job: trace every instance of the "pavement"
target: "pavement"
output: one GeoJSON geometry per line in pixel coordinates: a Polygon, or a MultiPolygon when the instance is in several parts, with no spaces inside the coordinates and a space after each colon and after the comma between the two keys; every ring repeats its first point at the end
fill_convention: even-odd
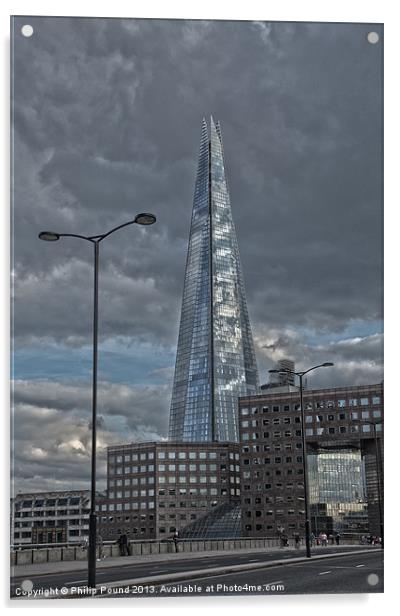
{"type": "MultiPolygon", "coordinates": [[[[216,551],[216,550],[193,552],[185,552],[158,554],[124,556],[122,557],[109,557],[97,562],[97,569],[100,570],[112,567],[120,568],[125,566],[149,563],[168,562],[179,560],[191,560],[208,558],[217,559],[222,556],[230,555],[235,556],[241,556],[249,554],[297,554],[305,551],[305,546],[302,546],[298,551],[291,547],[287,548],[274,547],[266,548],[256,548],[240,549],[225,551],[216,551]]],[[[74,571],[85,571],[87,568],[87,560],[81,561],[62,561],[13,566],[11,568],[11,576],[16,577],[37,576],[74,571]]],[[[343,545],[339,546],[333,545],[326,546],[315,546],[311,549],[313,554],[323,554],[331,551],[355,549],[371,549],[369,545],[343,545]]],[[[377,546],[372,549],[379,549],[377,546]]]]}
{"type": "MultiPolygon", "coordinates": [[[[310,564],[310,559],[306,559],[303,546],[299,551],[292,548],[259,548],[235,550],[223,552],[210,551],[191,553],[159,554],[110,558],[97,563],[97,584],[107,593],[113,593],[124,587],[128,592],[131,585],[140,585],[145,588],[152,588],[157,585],[189,580],[207,576],[234,574],[251,571],[253,576],[255,571],[271,567],[284,566],[306,562],[310,564]]],[[[83,561],[68,561],[57,563],[47,563],[14,567],[11,589],[12,597],[28,582],[33,588],[49,592],[53,589],[63,589],[63,598],[76,598],[76,588],[87,589],[86,582],[87,563],[83,561]]],[[[313,547],[311,561],[330,559],[351,555],[378,554],[382,560],[382,550],[376,546],[325,546],[313,547]]],[[[83,598],[89,594],[83,590],[83,598]]],[[[49,598],[60,598],[58,595],[49,598]]],[[[44,598],[42,595],[35,598],[44,598]]]]}

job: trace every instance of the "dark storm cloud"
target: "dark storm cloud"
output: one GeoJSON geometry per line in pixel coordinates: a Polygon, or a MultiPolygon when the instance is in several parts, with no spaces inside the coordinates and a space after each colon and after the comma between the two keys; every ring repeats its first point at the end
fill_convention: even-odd
{"type": "MultiPolygon", "coordinates": [[[[89,234],[100,233],[130,219],[141,210],[157,214],[157,224],[147,229],[131,226],[102,244],[100,266],[100,338],[127,346],[142,340],[157,352],[176,345],[194,183],[202,117],[212,114],[221,121],[228,179],[261,378],[277,359],[288,355],[301,367],[328,360],[335,361],[335,369],[313,375],[313,383],[332,385],[378,382],[382,372],[381,328],[372,330],[382,317],[381,90],[382,45],[367,44],[369,25],[48,18],[28,18],[34,29],[32,38],[21,37],[20,28],[27,19],[15,18],[13,72],[14,327],[16,348],[37,348],[39,360],[46,344],[83,346],[91,344],[92,246],[70,238],[51,245],[36,239],[42,229],[89,234]],[[362,323],[361,333],[349,334],[355,322],[362,323]]],[[[19,463],[15,466],[24,486],[49,482],[47,469],[53,465],[55,486],[63,481],[63,464],[78,486],[85,480],[76,459],[88,455],[85,438],[89,427],[90,389],[85,383],[59,381],[19,381],[16,393],[19,463]],[[46,412],[52,412],[49,444],[39,428],[46,412]],[[59,435],[65,431],[66,441],[57,446],[59,435]]],[[[109,444],[130,438],[156,438],[166,434],[172,365],[149,373],[165,376],[165,385],[132,389],[110,382],[102,388],[103,442],[109,444]]]]}
{"type": "MultiPolygon", "coordinates": [[[[68,260],[74,277],[89,259],[87,247],[68,242],[54,248],[36,243],[35,235],[43,226],[93,233],[118,223],[139,210],[155,210],[160,223],[143,235],[132,229],[109,241],[104,264],[112,279],[116,271],[135,280],[142,274],[154,280],[155,297],[145,299],[171,315],[179,309],[201,117],[212,112],[222,123],[229,179],[253,325],[267,321],[271,327],[304,324],[341,330],[351,318],[375,319],[381,315],[380,100],[380,48],[366,43],[367,26],[204,22],[47,19],[31,19],[36,34],[24,40],[16,27],[15,66],[15,205],[16,269],[23,285],[28,275],[46,276],[51,287],[57,265],[68,260]]],[[[29,297],[30,311],[25,310],[28,296],[16,303],[17,335],[38,332],[56,336],[87,330],[86,318],[66,320],[64,307],[71,287],[51,288],[53,318],[49,324],[38,297],[29,297]]],[[[177,317],[154,319],[157,335],[175,341],[177,317]]],[[[125,333],[132,328],[113,307],[108,318],[111,336],[122,319],[125,333]]],[[[155,331],[139,317],[134,320],[135,333],[155,331]]],[[[135,312],[135,294],[129,293],[120,303],[135,312]]],[[[78,280],[86,307],[88,284],[78,280]]],[[[107,280],[101,286],[107,294],[107,280]]]]}

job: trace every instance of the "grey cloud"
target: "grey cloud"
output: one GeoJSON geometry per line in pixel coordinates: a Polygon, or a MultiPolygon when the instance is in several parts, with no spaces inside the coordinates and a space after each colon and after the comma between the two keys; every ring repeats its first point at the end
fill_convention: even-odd
{"type": "MultiPolygon", "coordinates": [[[[43,489],[50,477],[59,486],[70,488],[72,483],[75,488],[89,486],[91,439],[91,389],[88,383],[60,382],[45,380],[28,381],[19,380],[13,384],[13,470],[16,478],[14,484],[16,490],[32,489],[31,484],[43,489]]],[[[105,486],[106,468],[106,449],[109,445],[127,442],[165,439],[169,393],[165,387],[130,387],[100,381],[98,393],[98,444],[99,486],[105,486]]]]}
{"type": "MultiPolygon", "coordinates": [[[[222,121],[228,173],[252,319],[255,326],[268,319],[271,328],[303,324],[342,330],[351,318],[375,319],[381,317],[381,178],[380,51],[365,42],[366,25],[348,25],[138,20],[34,19],[35,40],[17,40],[15,64],[15,138],[27,152],[16,163],[15,235],[17,286],[25,271],[43,271],[51,277],[51,266],[76,254],[84,261],[91,260],[85,247],[69,244],[50,252],[35,242],[35,233],[45,226],[90,233],[117,224],[138,209],[155,209],[160,223],[144,237],[125,233],[108,245],[106,257],[116,269],[136,278],[138,270],[147,272],[164,298],[167,312],[176,314],[174,325],[170,319],[153,319],[153,325],[162,336],[175,340],[188,232],[201,117],[212,112],[222,121]],[[29,200],[25,176],[27,166],[31,179],[29,200]]],[[[45,322],[37,297],[30,297],[32,316],[16,308],[17,331],[41,329],[45,322]]],[[[49,323],[49,333],[79,326],[85,319],[67,320],[59,307],[49,323]]],[[[134,297],[122,297],[128,312],[134,312],[134,297]]],[[[79,287],[85,305],[91,301],[81,280],[79,287]]],[[[54,302],[62,306],[65,299],[54,294],[54,302]]]]}
{"type": "MultiPolygon", "coordinates": [[[[368,382],[381,378],[382,351],[380,342],[366,337],[370,324],[382,318],[382,107],[382,47],[365,42],[369,24],[325,24],[50,18],[31,17],[35,35],[29,39],[19,36],[22,18],[15,18],[13,71],[13,215],[14,325],[16,349],[35,343],[39,351],[49,341],[83,346],[91,343],[92,287],[92,247],[78,241],[59,241],[55,246],[39,242],[36,235],[43,229],[89,234],[104,232],[141,211],[154,211],[158,223],[149,229],[128,228],[102,244],[100,280],[100,340],[124,339],[129,343],[139,340],[168,347],[176,345],[201,119],[211,113],[221,121],[233,214],[236,224],[252,327],[262,375],[283,353],[301,364],[316,363],[329,352],[335,357],[335,370],[314,375],[313,380],[368,382]],[[329,345],[329,334],[341,335],[355,319],[365,321],[365,341],[329,345]],[[313,346],[298,328],[327,336],[326,348],[313,346]]],[[[114,403],[104,390],[104,422],[112,442],[111,418],[141,437],[165,434],[170,392],[154,388],[142,399],[138,390],[127,393],[127,405],[117,390],[114,403]],[[126,409],[140,400],[139,409],[130,415],[126,409]]],[[[68,385],[59,400],[49,381],[40,393],[29,381],[25,404],[37,405],[74,415],[90,401],[82,385],[68,385]]],[[[38,474],[26,461],[20,473],[38,474]]],[[[373,27],[382,35],[380,24],[373,27]]]]}

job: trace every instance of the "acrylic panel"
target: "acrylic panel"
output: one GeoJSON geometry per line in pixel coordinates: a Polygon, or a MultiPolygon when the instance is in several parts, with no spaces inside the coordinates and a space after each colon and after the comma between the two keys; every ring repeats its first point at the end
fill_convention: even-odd
{"type": "Polygon", "coordinates": [[[11,589],[12,597],[150,597],[157,601],[169,596],[383,592],[383,315],[382,311],[383,125],[383,24],[16,16],[11,19],[12,370],[11,589]],[[303,567],[272,566],[285,552],[285,559],[302,558],[303,567]]]}

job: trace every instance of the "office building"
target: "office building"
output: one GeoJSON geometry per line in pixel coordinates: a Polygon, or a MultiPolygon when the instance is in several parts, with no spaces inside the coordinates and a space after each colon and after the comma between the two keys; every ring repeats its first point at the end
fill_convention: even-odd
{"type": "Polygon", "coordinates": [[[210,118],[210,131],[204,119],[203,123],[186,266],[178,343],[170,413],[169,437],[172,441],[191,442],[237,442],[239,438],[237,419],[237,400],[239,396],[252,395],[258,393],[258,373],[247,307],[238,246],[227,184],[220,125],[210,118]]]}
{"type": "Polygon", "coordinates": [[[114,540],[124,533],[131,539],[141,539],[170,538],[177,529],[182,537],[184,529],[214,509],[225,515],[240,502],[239,444],[235,443],[188,443],[165,441],[127,444],[108,448],[107,496],[97,501],[98,529],[104,540],[114,540]]]}
{"type": "Polygon", "coordinates": [[[11,545],[67,543],[82,543],[88,536],[88,525],[90,506],[90,490],[69,490],[63,491],[20,493],[11,500],[11,545]]]}
{"type": "MultiPolygon", "coordinates": [[[[379,490],[383,498],[382,430],[383,424],[383,385],[376,385],[310,390],[304,391],[304,403],[311,529],[315,533],[321,532],[360,533],[370,531],[379,536],[379,490]]],[[[304,533],[304,497],[302,437],[299,392],[276,392],[267,390],[260,395],[243,398],[239,400],[240,426],[242,521],[244,536],[262,536],[275,535],[283,527],[289,535],[295,532],[304,533]]]]}

